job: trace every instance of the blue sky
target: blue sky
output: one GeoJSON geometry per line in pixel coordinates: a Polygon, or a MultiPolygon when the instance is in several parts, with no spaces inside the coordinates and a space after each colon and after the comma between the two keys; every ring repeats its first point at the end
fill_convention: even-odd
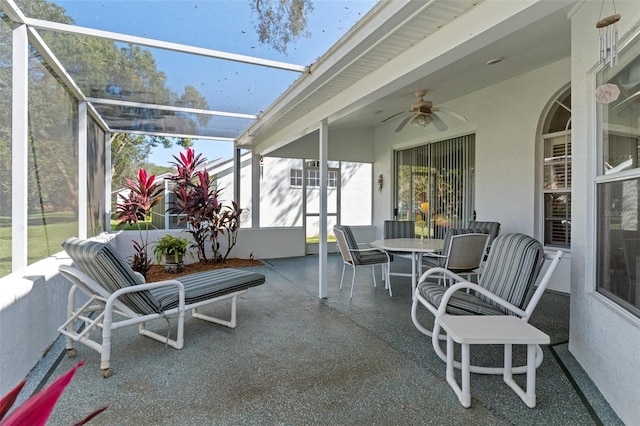
{"type": "MultiPolygon", "coordinates": [[[[324,53],[376,3],[371,0],[341,1],[337,0],[313,0],[314,11],[308,16],[308,30],[311,34],[311,38],[302,38],[289,45],[286,56],[259,42],[254,26],[255,17],[250,6],[250,0],[57,0],[53,1],[65,9],[77,25],[127,34],[152,38],[308,66],[324,53]]],[[[210,108],[245,113],[256,113],[265,108],[274,100],[298,77],[297,73],[219,61],[214,64],[180,54],[153,50],[158,68],[166,74],[168,87],[180,93],[185,85],[193,85],[206,97],[210,108]],[[217,78],[211,79],[213,73],[217,78]]],[[[204,140],[195,142],[195,149],[210,160],[222,157],[232,157],[233,143],[204,140]]],[[[155,148],[148,160],[165,166],[180,149],[155,148]]]]}

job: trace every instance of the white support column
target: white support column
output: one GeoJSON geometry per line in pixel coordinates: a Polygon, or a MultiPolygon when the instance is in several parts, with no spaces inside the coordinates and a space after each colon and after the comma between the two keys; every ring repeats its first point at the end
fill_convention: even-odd
{"type": "Polygon", "coordinates": [[[251,201],[252,227],[254,229],[258,229],[260,226],[260,161],[261,154],[253,152],[251,165],[252,169],[251,182],[252,182],[251,201]]]}
{"type": "Polygon", "coordinates": [[[12,272],[21,273],[26,269],[28,256],[27,251],[28,211],[27,185],[28,181],[28,150],[29,146],[28,131],[28,38],[26,25],[19,25],[13,30],[12,61],[12,183],[12,238],[11,242],[12,260],[12,272]]]}
{"type": "Polygon", "coordinates": [[[327,255],[328,251],[327,246],[327,208],[328,198],[327,194],[328,186],[328,123],[325,118],[320,124],[319,133],[319,151],[320,173],[320,204],[319,208],[320,212],[319,228],[319,298],[327,298],[327,255]]]}
{"type": "Polygon", "coordinates": [[[105,151],[105,201],[105,232],[111,232],[111,213],[112,201],[111,197],[112,187],[112,169],[111,148],[112,136],[110,132],[106,132],[104,137],[105,151]]]}
{"type": "Polygon", "coordinates": [[[239,207],[240,206],[241,188],[240,189],[241,175],[241,160],[240,149],[234,141],[233,174],[233,183],[234,191],[233,198],[239,207]]]}
{"type": "Polygon", "coordinates": [[[78,101],[78,108],[78,172],[78,238],[87,238],[88,216],[88,186],[87,149],[87,101],[78,101]]]}

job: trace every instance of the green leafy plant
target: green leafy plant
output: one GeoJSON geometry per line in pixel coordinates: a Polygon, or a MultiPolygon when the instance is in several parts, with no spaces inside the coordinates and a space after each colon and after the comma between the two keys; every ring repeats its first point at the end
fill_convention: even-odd
{"type": "Polygon", "coordinates": [[[179,263],[180,258],[188,253],[189,239],[187,238],[182,238],[167,234],[158,240],[154,242],[153,252],[158,263],[160,263],[163,256],[168,259],[169,259],[173,256],[174,263],[179,263]]]}
{"type": "Polygon", "coordinates": [[[120,224],[136,224],[140,235],[140,241],[133,241],[135,253],[133,256],[131,265],[133,270],[138,272],[145,276],[148,272],[151,265],[147,250],[149,244],[148,239],[149,221],[145,220],[151,213],[151,209],[160,202],[164,189],[159,183],[155,182],[155,175],[148,176],[144,169],[139,169],[137,178],[137,182],[127,177],[125,187],[128,191],[127,195],[119,194],[120,201],[117,205],[117,219],[120,224]],[[144,234],[141,223],[144,223],[144,234]]]}

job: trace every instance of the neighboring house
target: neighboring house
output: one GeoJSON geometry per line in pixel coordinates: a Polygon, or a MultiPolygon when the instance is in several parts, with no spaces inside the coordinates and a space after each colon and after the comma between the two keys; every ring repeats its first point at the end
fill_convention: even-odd
{"type": "MultiPolygon", "coordinates": [[[[259,174],[261,200],[260,227],[304,227],[307,239],[317,239],[319,235],[319,206],[320,184],[317,161],[288,158],[263,157],[260,161],[259,174]]],[[[371,221],[373,200],[371,192],[361,190],[372,186],[372,164],[345,162],[334,162],[328,173],[328,197],[331,213],[330,228],[337,222],[353,225],[369,225],[371,221]]],[[[220,192],[220,200],[223,205],[229,205],[234,196],[234,174],[233,159],[218,159],[203,164],[220,192]]],[[[169,173],[157,176],[158,180],[163,182],[165,189],[165,195],[160,203],[153,208],[152,223],[158,229],[181,229],[187,226],[179,221],[181,215],[166,213],[174,201],[169,173]]],[[[244,154],[240,160],[240,207],[244,210],[241,219],[241,227],[251,227],[251,154],[244,154]]]]}

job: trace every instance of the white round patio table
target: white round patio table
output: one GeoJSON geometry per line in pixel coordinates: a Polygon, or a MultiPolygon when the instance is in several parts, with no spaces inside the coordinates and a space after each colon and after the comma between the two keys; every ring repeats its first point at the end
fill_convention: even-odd
{"type": "Polygon", "coordinates": [[[428,238],[424,239],[414,238],[393,238],[391,239],[379,239],[368,244],[373,247],[393,252],[404,252],[412,254],[412,270],[411,275],[412,281],[412,298],[415,291],[419,277],[421,255],[425,253],[438,253],[442,251],[444,244],[444,239],[434,239],[428,238]]]}

